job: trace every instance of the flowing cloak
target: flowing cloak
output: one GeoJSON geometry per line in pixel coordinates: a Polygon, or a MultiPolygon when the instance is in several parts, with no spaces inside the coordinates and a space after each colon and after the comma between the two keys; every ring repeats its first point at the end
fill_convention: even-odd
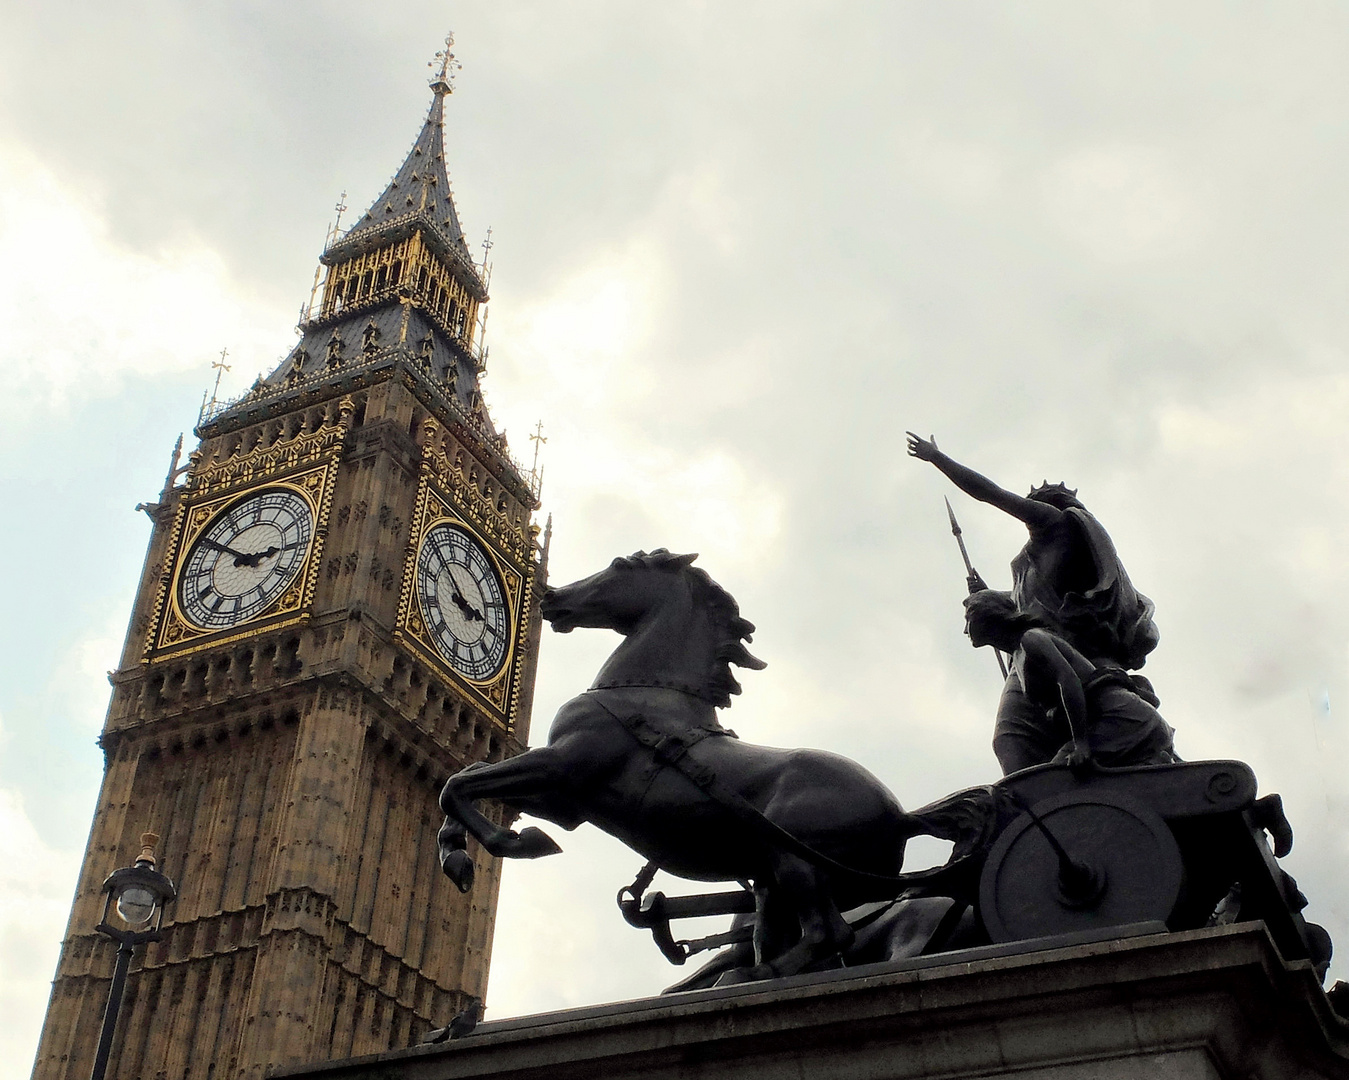
{"type": "Polygon", "coordinates": [[[1087,590],[1059,596],[1031,553],[1029,543],[1011,562],[1013,585],[1011,596],[1019,610],[1037,616],[1087,657],[1107,658],[1130,670],[1142,667],[1148,654],[1158,645],[1159,634],[1153,619],[1154,603],[1134,588],[1106,531],[1089,512],[1075,507],[1063,511],[1091,556],[1096,570],[1095,584],[1087,590]]]}
{"type": "MultiPolygon", "coordinates": [[[[1128,672],[1114,665],[1102,665],[1082,683],[1087,705],[1087,730],[1085,736],[1094,760],[1105,767],[1117,767],[1172,763],[1177,761],[1173,743],[1174,731],[1152,704],[1141,695],[1128,672]]],[[[1043,711],[1043,734],[1047,740],[1063,739],[1062,747],[1051,757],[1054,762],[1065,762],[1075,746],[1055,693],[1046,698],[1032,699],[1043,711]]],[[[1025,653],[1019,648],[1013,659],[1013,677],[1018,678],[1025,693],[1025,653]]]]}
{"type": "Polygon", "coordinates": [[[1083,683],[1088,705],[1088,742],[1095,760],[1106,767],[1154,764],[1168,764],[1180,760],[1175,756],[1173,740],[1174,731],[1151,704],[1139,694],[1128,673],[1121,669],[1104,666],[1083,683]]]}

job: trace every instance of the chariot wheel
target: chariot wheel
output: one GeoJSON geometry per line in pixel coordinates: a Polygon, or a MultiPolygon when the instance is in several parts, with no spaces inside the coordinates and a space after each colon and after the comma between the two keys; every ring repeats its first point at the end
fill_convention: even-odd
{"type": "Polygon", "coordinates": [[[980,917],[994,944],[1148,921],[1167,921],[1180,897],[1184,869],[1179,848],[1169,827],[1155,811],[1132,800],[1115,796],[1070,793],[1041,801],[1012,821],[1002,832],[990,852],[981,876],[979,892],[980,917]]]}

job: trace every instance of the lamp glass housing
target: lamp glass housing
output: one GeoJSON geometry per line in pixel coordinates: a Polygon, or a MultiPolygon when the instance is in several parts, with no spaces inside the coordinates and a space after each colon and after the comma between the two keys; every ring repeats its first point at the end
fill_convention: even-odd
{"type": "Polygon", "coordinates": [[[140,926],[149,922],[153,914],[159,898],[144,886],[133,885],[121,891],[116,900],[116,909],[120,918],[130,926],[140,926]]]}

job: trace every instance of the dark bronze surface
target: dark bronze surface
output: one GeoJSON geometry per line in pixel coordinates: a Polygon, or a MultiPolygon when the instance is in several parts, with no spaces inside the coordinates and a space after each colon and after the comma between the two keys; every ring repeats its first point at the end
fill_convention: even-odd
{"type": "Polygon", "coordinates": [[[1265,834],[1286,854],[1292,837],[1276,796],[1257,799],[1256,777],[1239,761],[1170,763],[1111,768],[1069,755],[906,813],[888,789],[862,766],[824,751],[779,749],[744,743],[720,724],[715,711],[739,691],[730,666],[763,667],[744,647],[752,630],[731,597],[686,557],[659,550],[616,559],[605,571],[545,594],[541,612],[560,633],[579,627],[613,628],[624,637],[589,689],[561,707],[545,745],[503,762],[473,765],[447,781],[440,799],[447,818],[439,836],[441,867],[464,892],[474,885],[468,835],[497,857],[540,857],[560,850],[542,829],[496,826],[473,805],[488,798],[569,829],[590,820],[649,860],[637,879],[619,892],[619,907],[629,923],[650,932],[662,952],[676,965],[705,950],[723,950],[672,989],[692,989],[981,945],[1148,922],[1188,930],[1235,917],[1265,919],[1286,956],[1325,965],[1329,944],[1296,913],[1305,902],[1275,861],[1265,834]],[[658,869],[693,880],[740,882],[743,891],[674,898],[647,891],[658,869]],[[903,873],[904,842],[921,833],[953,841],[948,863],[926,871],[903,873]],[[688,942],[676,936],[674,920],[734,913],[731,929],[688,942]]]}

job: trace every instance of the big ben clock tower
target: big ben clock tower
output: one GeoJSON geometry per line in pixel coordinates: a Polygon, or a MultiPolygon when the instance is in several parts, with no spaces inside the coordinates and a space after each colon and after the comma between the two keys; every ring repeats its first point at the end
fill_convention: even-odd
{"type": "Polygon", "coordinates": [[[204,413],[181,485],[171,478],[153,512],[154,527],[101,742],[107,766],[33,1074],[46,1080],[89,1075],[112,971],[113,945],[96,932],[104,876],[136,858],[144,830],[160,834],[159,865],[179,885],[162,940],[137,956],[127,988],[109,1073],[125,1080],[260,1077],[269,1065],[343,1057],[408,1045],[485,991],[500,862],[482,857],[476,871],[486,886],[464,897],[440,874],[435,855],[438,788],[453,770],[520,752],[526,745],[546,564],[531,520],[537,497],[483,408],[479,331],[487,290],[461,230],[445,167],[442,117],[453,57],[443,52],[427,120],[397,174],[354,227],[328,244],[322,301],[306,315],[300,341],[281,365],[240,399],[204,413]]]}

